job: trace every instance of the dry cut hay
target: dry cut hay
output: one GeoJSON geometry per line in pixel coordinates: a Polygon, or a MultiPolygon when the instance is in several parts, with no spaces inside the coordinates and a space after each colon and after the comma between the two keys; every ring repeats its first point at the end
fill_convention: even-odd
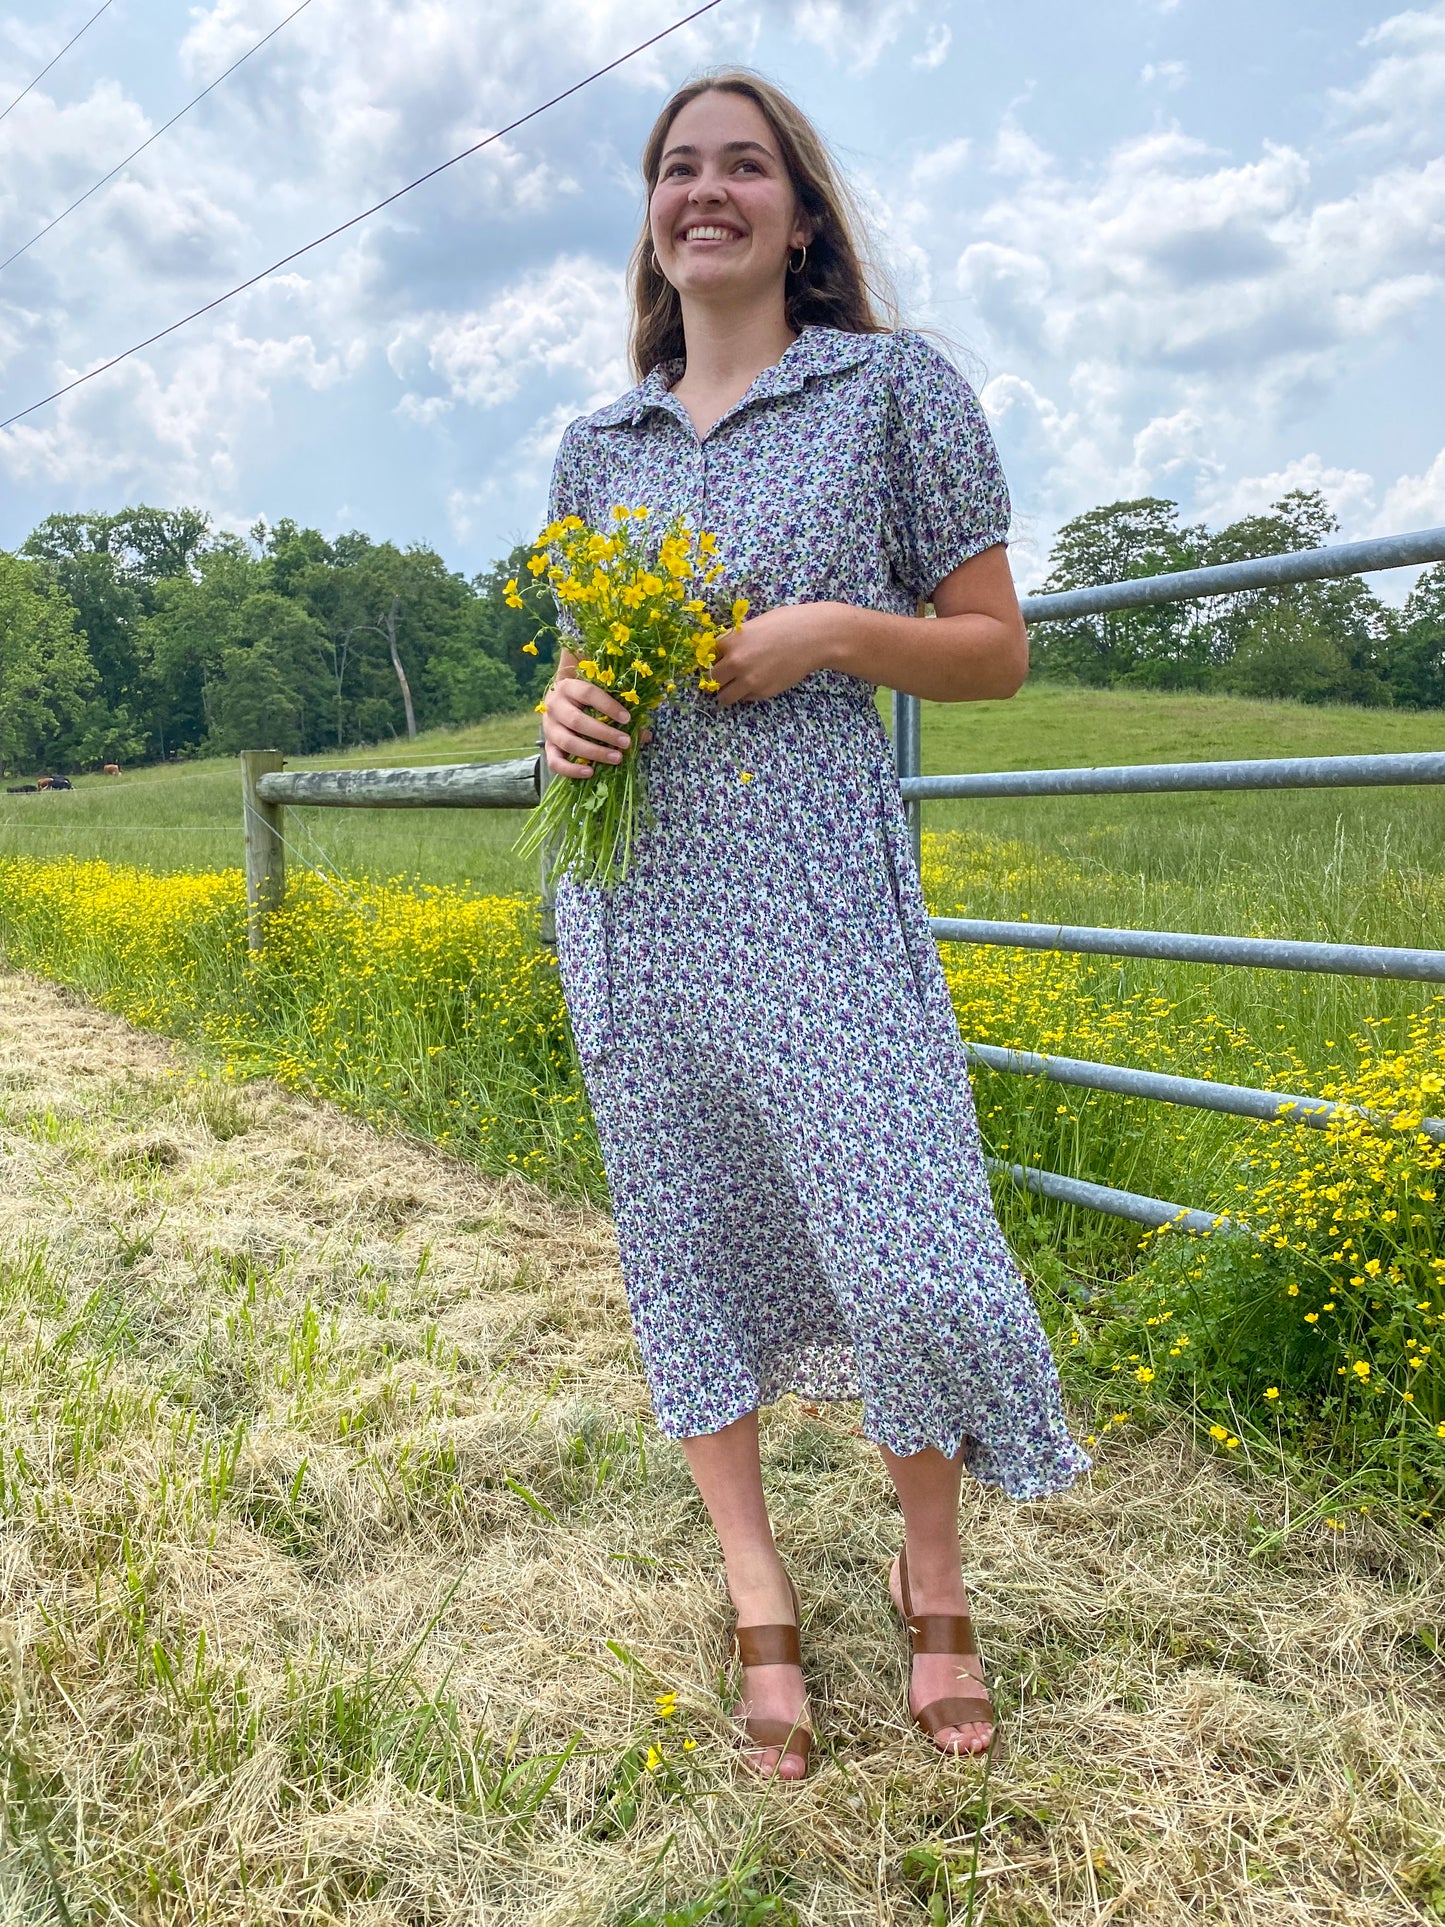
{"type": "Polygon", "coordinates": [[[1290,1494],[1201,1457],[1182,1432],[1106,1438],[1094,1477],[1065,1498],[1023,1507],[971,1489],[963,1522],[974,1605],[1005,1732],[992,1772],[935,1760],[902,1717],[903,1654],[883,1586],[899,1521],[851,1410],[782,1405],[763,1435],[781,1543],[806,1603],[805,1643],[823,1758],[807,1784],[768,1793],[735,1770],[722,1708],[726,1606],[709,1533],[678,1453],[653,1432],[630,1342],[610,1223],[263,1085],[220,1084],[192,1059],[38,983],[0,978],[1,1689],[5,1810],[0,1850],[0,1923],[86,1919],[146,1922],[573,1923],[777,1920],[824,1923],[1348,1922],[1395,1927],[1445,1910],[1445,1724],[1438,1653],[1441,1564],[1435,1547],[1358,1517],[1343,1536],[1310,1525],[1249,1556],[1287,1522],[1290,1494]]]}

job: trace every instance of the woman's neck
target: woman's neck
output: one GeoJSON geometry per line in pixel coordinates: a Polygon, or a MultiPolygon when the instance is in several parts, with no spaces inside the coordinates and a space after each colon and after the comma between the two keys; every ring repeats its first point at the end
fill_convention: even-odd
{"type": "Polygon", "coordinates": [[[679,391],[700,397],[733,394],[734,399],[741,396],[760,372],[778,361],[797,336],[787,321],[781,302],[777,306],[725,312],[684,303],[682,317],[685,342],[686,367],[676,386],[679,391]]]}

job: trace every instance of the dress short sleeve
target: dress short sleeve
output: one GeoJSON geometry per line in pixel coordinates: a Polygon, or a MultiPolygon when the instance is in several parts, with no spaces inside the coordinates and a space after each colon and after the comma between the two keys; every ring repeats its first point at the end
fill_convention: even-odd
{"type": "MultiPolygon", "coordinates": [[[[573,513],[586,521],[592,520],[588,496],[587,450],[589,441],[585,417],[572,422],[564,433],[556,453],[549,492],[546,521],[548,525],[573,513]]],[[[581,633],[571,608],[557,600],[557,627],[562,637],[571,642],[579,641],[581,633]]]]}
{"type": "Polygon", "coordinates": [[[914,331],[901,331],[893,337],[887,366],[890,397],[886,431],[885,482],[888,497],[886,534],[892,571],[911,594],[925,600],[948,574],[975,554],[1006,540],[1010,521],[1009,494],[990,429],[975,392],[950,361],[914,331]]]}

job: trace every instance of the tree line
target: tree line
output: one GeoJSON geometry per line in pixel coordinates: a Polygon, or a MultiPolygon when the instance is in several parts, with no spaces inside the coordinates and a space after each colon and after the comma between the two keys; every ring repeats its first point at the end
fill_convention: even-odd
{"type": "Polygon", "coordinates": [[[215,529],[204,511],[136,506],[111,514],[53,514],[14,553],[0,552],[0,765],[5,771],[79,768],[271,747],[290,753],[315,753],[530,708],[551,674],[552,648],[544,637],[534,658],[521,649],[552,610],[549,596],[524,573],[529,607],[508,609],[501,588],[526,559],[525,547],[469,581],[424,544],[401,548],[357,532],[331,538],[287,520],[254,525],[248,539],[215,529]]]}
{"type": "MultiPolygon", "coordinates": [[[[530,708],[551,675],[555,647],[542,636],[535,658],[521,648],[555,612],[549,593],[525,571],[526,546],[468,580],[425,544],[401,548],[354,531],[331,539],[289,520],[255,524],[247,539],[215,528],[204,511],[135,506],[113,514],[52,514],[12,553],[0,551],[0,770],[57,770],[268,747],[295,754],[342,748],[530,708]],[[520,579],[526,607],[508,608],[502,585],[520,579]]],[[[1422,573],[1402,610],[1386,606],[1356,577],[1038,625],[1031,632],[1034,674],[1098,686],[1232,691],[1244,695],[1417,708],[1445,708],[1445,564],[1422,573]]],[[[1100,506],[1066,523],[1055,538],[1045,590],[1068,589],[1327,544],[1339,524],[1319,491],[1291,491],[1264,512],[1215,531],[1181,524],[1176,502],[1154,496],[1100,506]]]]}
{"type": "MultiPolygon", "coordinates": [[[[1246,696],[1419,709],[1445,708],[1445,563],[1422,572],[1402,609],[1386,606],[1358,576],[1292,585],[1036,625],[1030,634],[1033,674],[1097,686],[1225,691],[1246,696]]],[[[1065,524],[1055,539],[1044,591],[1053,592],[1324,546],[1337,534],[1339,523],[1320,491],[1295,490],[1285,494],[1264,513],[1242,518],[1217,531],[1181,524],[1176,502],[1151,496],[1097,507],[1065,524]]]]}

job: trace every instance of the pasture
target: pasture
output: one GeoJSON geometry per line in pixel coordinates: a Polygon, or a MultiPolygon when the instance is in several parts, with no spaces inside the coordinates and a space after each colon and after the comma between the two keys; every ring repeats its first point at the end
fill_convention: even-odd
{"type": "MultiPolygon", "coordinates": [[[[288,811],[294,891],[259,967],[244,955],[238,773],[228,761],[82,779],[74,795],[0,797],[0,940],[13,975],[3,981],[0,1554],[9,1663],[0,1920],[779,1922],[1402,1922],[1445,1917],[1438,1522],[1445,1491],[1444,1259],[1436,1147],[1415,1127],[1445,1109],[1445,1005],[1427,987],[948,946],[944,966],[966,1037],[1353,1100],[1385,1121],[1306,1132],[980,1072],[974,1084],[987,1145],[998,1155],[1237,1215],[1248,1237],[1160,1237],[998,1187],[999,1208],[1036,1292],[1096,1474],[1067,1498],[1020,1509],[974,1490],[964,1519],[970,1581],[1010,1746],[987,1780],[921,1756],[898,1715],[902,1672],[880,1584],[895,1522],[849,1411],[780,1406],[764,1433],[784,1547],[803,1592],[826,1764],[806,1786],[765,1796],[730,1771],[721,1710],[724,1601],[681,1458],[652,1433],[628,1337],[595,1142],[510,813],[288,811]]],[[[1445,797],[1398,791],[953,803],[925,811],[924,886],[935,912],[1440,946],[1445,925],[1445,797]]],[[[1438,718],[1037,687],[1008,704],[924,708],[925,771],[1442,747],[1438,718]]],[[[522,755],[536,734],[529,716],[338,760],[398,764],[522,755]]]]}

